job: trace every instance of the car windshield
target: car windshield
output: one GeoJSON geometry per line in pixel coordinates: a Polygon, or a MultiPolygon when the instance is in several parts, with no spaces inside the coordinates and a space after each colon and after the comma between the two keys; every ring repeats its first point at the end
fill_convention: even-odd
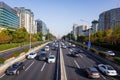
{"type": "Polygon", "coordinates": [[[54,57],[49,57],[50,59],[54,59],[54,57]]]}
{"type": "Polygon", "coordinates": [[[108,70],[114,70],[114,68],[108,65],[107,66],[108,70]]]}
{"type": "Polygon", "coordinates": [[[30,55],[34,55],[36,53],[30,53],[30,55]]]}
{"type": "Polygon", "coordinates": [[[16,68],[18,67],[18,64],[12,64],[14,65],[11,67],[16,68]]]}

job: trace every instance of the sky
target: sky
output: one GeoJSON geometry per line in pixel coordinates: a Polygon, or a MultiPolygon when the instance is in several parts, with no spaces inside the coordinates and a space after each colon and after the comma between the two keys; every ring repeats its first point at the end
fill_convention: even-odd
{"type": "Polygon", "coordinates": [[[24,7],[31,10],[34,14],[35,21],[37,19],[39,19],[45,22],[47,26],[50,30],[50,32],[56,36],[60,36],[65,35],[71,31],[72,29],[73,24],[84,25],[90,25],[92,20],[98,20],[99,18],[99,14],[105,11],[115,8],[120,7],[120,0],[0,0],[1,1],[5,2],[8,5],[13,8],[16,7],[24,7]]]}

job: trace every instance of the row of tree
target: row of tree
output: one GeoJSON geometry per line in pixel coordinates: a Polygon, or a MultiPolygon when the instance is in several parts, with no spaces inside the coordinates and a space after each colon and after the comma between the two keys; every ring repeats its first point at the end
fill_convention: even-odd
{"type": "MultiPolygon", "coordinates": [[[[15,29],[11,30],[10,29],[2,30],[0,33],[0,44],[7,43],[15,43],[28,42],[30,41],[30,35],[26,30],[25,28],[20,28],[16,30],[15,29]]],[[[50,35],[49,40],[55,39],[56,37],[49,33],[45,35],[42,34],[42,32],[38,32],[37,34],[31,34],[31,41],[33,42],[38,41],[42,41],[42,38],[43,36],[46,37],[47,41],[48,39],[48,35],[49,37],[50,35]]]]}
{"type": "MultiPolygon", "coordinates": [[[[108,48],[120,51],[120,47],[119,49],[120,45],[120,25],[116,25],[114,29],[109,29],[106,31],[99,31],[95,33],[90,35],[90,40],[92,44],[100,46],[107,48],[108,48]]],[[[88,36],[78,35],[77,36],[77,41],[80,42],[86,42],[87,43],[89,39],[89,37],[88,36]]],[[[70,40],[70,39],[74,40],[76,38],[71,34],[70,33],[65,36],[63,36],[64,40],[66,38],[70,40]]]]}

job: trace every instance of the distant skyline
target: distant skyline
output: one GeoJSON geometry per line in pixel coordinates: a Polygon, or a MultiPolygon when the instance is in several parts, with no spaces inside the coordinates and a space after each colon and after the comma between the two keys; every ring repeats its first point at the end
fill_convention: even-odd
{"type": "Polygon", "coordinates": [[[86,25],[84,24],[89,25],[94,19],[98,20],[99,16],[99,14],[103,12],[111,9],[120,7],[120,0],[0,0],[1,1],[5,2],[8,5],[13,8],[16,7],[24,7],[30,9],[34,14],[35,21],[37,19],[39,19],[45,22],[47,26],[50,30],[51,33],[57,36],[61,36],[66,34],[72,30],[72,28],[73,24],[86,25]],[[85,21],[81,21],[81,19],[83,20],[85,21]]]}

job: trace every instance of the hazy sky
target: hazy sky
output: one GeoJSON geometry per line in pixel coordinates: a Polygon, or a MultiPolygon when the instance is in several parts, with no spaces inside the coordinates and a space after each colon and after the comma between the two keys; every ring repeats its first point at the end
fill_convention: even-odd
{"type": "Polygon", "coordinates": [[[12,7],[24,7],[30,9],[31,9],[34,14],[35,19],[40,19],[44,21],[49,29],[50,29],[50,32],[57,36],[60,35],[60,36],[66,34],[72,30],[72,27],[74,23],[81,25],[84,24],[90,24],[92,20],[97,19],[99,18],[99,14],[102,13],[102,12],[113,8],[120,7],[120,0],[0,0],[0,1],[4,1],[7,4],[12,7]],[[81,20],[81,19],[85,20],[84,22],[82,21],[81,20]]]}

